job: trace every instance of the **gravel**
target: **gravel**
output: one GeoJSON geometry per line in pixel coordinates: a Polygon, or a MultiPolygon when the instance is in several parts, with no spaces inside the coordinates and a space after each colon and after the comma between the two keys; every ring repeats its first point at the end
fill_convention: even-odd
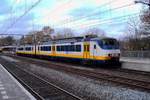
{"type": "Polygon", "coordinates": [[[13,62],[19,62],[19,60],[17,60],[11,57],[5,56],[0,56],[2,58],[8,61],[13,62]]]}
{"type": "Polygon", "coordinates": [[[72,92],[78,95],[79,95],[85,99],[94,100],[94,99],[96,100],[100,99],[101,100],[150,100],[150,93],[145,92],[141,91],[134,90],[118,86],[114,86],[110,83],[103,81],[98,81],[91,79],[83,77],[77,75],[67,74],[63,72],[58,71],[48,68],[46,68],[32,64],[30,64],[30,70],[39,74],[45,77],[49,77],[47,78],[52,82],[57,82],[57,84],[63,87],[65,86],[65,89],[70,90],[70,92],[72,92]]]}
{"type": "Polygon", "coordinates": [[[70,91],[70,92],[75,94],[78,95],[84,99],[93,100],[150,100],[150,93],[142,91],[134,90],[127,88],[126,88],[119,86],[115,86],[111,83],[104,81],[98,81],[84,77],[78,75],[68,74],[64,72],[57,71],[52,69],[43,67],[38,65],[32,64],[27,64],[29,63],[23,64],[22,65],[21,61],[14,59],[10,57],[5,56],[1,56],[2,58],[12,62],[16,63],[22,67],[25,68],[46,78],[51,82],[54,83],[59,86],[64,88],[65,89],[70,91]]]}

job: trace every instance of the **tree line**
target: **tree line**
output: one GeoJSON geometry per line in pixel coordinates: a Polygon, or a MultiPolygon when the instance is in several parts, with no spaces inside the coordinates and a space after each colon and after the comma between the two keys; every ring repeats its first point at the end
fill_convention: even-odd
{"type": "MultiPolygon", "coordinates": [[[[120,42],[120,46],[121,50],[133,51],[136,50],[150,50],[150,10],[148,9],[144,9],[139,17],[139,20],[131,17],[126,28],[126,30],[124,38],[119,41],[120,42]]],[[[32,31],[27,34],[23,36],[19,39],[15,39],[15,38],[11,36],[3,37],[0,38],[0,46],[10,45],[14,45],[21,44],[19,45],[29,44],[33,44],[35,43],[40,44],[46,41],[53,40],[51,39],[56,39],[67,38],[76,36],[77,33],[73,31],[74,30],[68,28],[60,29],[54,29],[49,26],[45,26],[39,31],[32,31]]],[[[91,35],[106,36],[106,33],[102,30],[98,28],[92,28],[88,30],[81,34],[82,36],[85,35],[91,35]]]]}
{"type": "Polygon", "coordinates": [[[122,51],[123,50],[133,51],[136,50],[150,50],[150,9],[143,9],[142,13],[139,17],[139,21],[137,18],[135,19],[131,17],[131,19],[129,23],[128,22],[127,32],[126,30],[126,35],[123,40],[120,41],[122,51]]]}
{"type": "MultiPolygon", "coordinates": [[[[34,44],[40,44],[44,42],[56,39],[68,38],[78,36],[76,32],[71,29],[67,28],[57,30],[50,27],[50,26],[46,26],[41,29],[43,30],[37,31],[32,31],[25,35],[22,35],[20,39],[16,39],[12,36],[1,37],[0,40],[0,46],[15,45],[24,45],[29,44],[27,45],[34,44]]],[[[82,34],[81,34],[82,36],[89,35],[103,36],[103,37],[107,34],[102,30],[97,28],[94,28],[90,29],[86,31],[82,34]]]]}

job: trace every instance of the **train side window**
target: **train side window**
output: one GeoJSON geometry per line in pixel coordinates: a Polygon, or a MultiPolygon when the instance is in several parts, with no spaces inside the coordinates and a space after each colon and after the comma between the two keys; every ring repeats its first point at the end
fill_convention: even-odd
{"type": "Polygon", "coordinates": [[[42,47],[43,51],[45,51],[45,46],[42,47]]]}
{"type": "Polygon", "coordinates": [[[30,47],[26,47],[25,50],[27,51],[31,51],[33,49],[30,47]]]}
{"type": "Polygon", "coordinates": [[[70,45],[67,45],[67,48],[69,52],[70,50],[70,45]]]}
{"type": "Polygon", "coordinates": [[[18,50],[22,51],[24,49],[22,48],[18,48],[18,50]]]}
{"type": "Polygon", "coordinates": [[[96,45],[94,45],[94,49],[96,49],[96,45]]]}
{"type": "Polygon", "coordinates": [[[57,46],[57,51],[61,51],[61,46],[57,46]]]}
{"type": "Polygon", "coordinates": [[[56,46],[56,51],[59,51],[59,46],[56,46]]]}
{"type": "Polygon", "coordinates": [[[75,46],[73,45],[70,46],[70,51],[73,51],[71,52],[75,51],[75,46]]]}
{"type": "Polygon", "coordinates": [[[43,47],[42,46],[40,47],[41,51],[43,51],[43,47]]]}
{"type": "Polygon", "coordinates": [[[81,52],[81,45],[76,45],[76,52],[81,52]]]}
{"type": "Polygon", "coordinates": [[[61,46],[61,51],[64,51],[64,46],[61,46]]]}
{"type": "Polygon", "coordinates": [[[69,45],[66,45],[65,47],[65,51],[69,51],[69,45]]]}
{"type": "Polygon", "coordinates": [[[51,46],[41,46],[39,49],[42,51],[51,51],[51,46]]]}
{"type": "Polygon", "coordinates": [[[66,44],[64,47],[64,51],[66,51],[66,44]]]}
{"type": "Polygon", "coordinates": [[[51,51],[51,46],[47,46],[47,51],[51,51]]]}
{"type": "Polygon", "coordinates": [[[56,46],[56,51],[60,51],[58,50],[59,46],[56,46]]]}
{"type": "Polygon", "coordinates": [[[51,46],[49,46],[49,51],[51,51],[51,46]]]}

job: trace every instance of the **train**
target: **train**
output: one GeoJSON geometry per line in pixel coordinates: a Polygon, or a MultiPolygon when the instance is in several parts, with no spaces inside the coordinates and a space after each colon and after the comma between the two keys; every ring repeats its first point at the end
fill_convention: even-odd
{"type": "Polygon", "coordinates": [[[27,45],[21,45],[17,47],[16,54],[20,56],[36,57],[52,59],[63,60],[78,62],[81,62],[85,64],[87,63],[94,64],[116,64],[120,63],[120,55],[119,42],[114,38],[102,37],[104,38],[97,37],[86,36],[82,37],[76,37],[60,39],[55,39],[41,44],[27,45]]]}

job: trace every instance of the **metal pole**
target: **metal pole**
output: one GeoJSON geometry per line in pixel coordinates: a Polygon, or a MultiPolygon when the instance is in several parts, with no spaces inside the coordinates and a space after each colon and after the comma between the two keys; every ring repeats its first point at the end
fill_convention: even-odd
{"type": "MultiPolygon", "coordinates": [[[[149,13],[150,11],[150,5],[149,6],[149,13]]],[[[150,3],[150,1],[150,0],[149,1],[149,5],[150,3]]]]}
{"type": "Polygon", "coordinates": [[[34,34],[34,38],[35,50],[35,56],[36,54],[36,34],[34,34]]]}

